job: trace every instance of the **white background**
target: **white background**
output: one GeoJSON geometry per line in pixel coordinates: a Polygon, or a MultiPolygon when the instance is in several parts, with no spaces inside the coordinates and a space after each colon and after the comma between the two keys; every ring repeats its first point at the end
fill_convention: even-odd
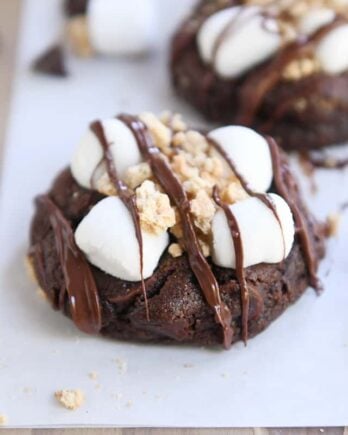
{"type": "MultiPolygon", "coordinates": [[[[172,95],[167,74],[166,48],[170,34],[184,12],[192,2],[187,0],[157,0],[162,13],[157,52],[151,58],[127,60],[95,59],[86,61],[70,60],[72,75],[67,81],[36,76],[29,71],[28,66],[34,57],[60,34],[59,0],[26,0],[9,131],[1,199],[0,226],[0,414],[6,414],[12,426],[90,425],[149,426],[319,426],[348,424],[348,259],[347,255],[348,225],[344,217],[339,239],[330,240],[327,259],[322,264],[321,273],[327,290],[319,299],[311,289],[265,332],[249,342],[246,348],[240,343],[230,351],[124,344],[83,335],[62,314],[53,312],[35,293],[35,287],[26,277],[23,261],[27,246],[29,221],[32,213],[32,197],[46,189],[56,172],[68,162],[74,146],[90,120],[124,111],[136,113],[145,110],[159,111],[169,107],[186,115],[195,126],[203,121],[172,95]],[[64,388],[81,388],[86,394],[86,405],[74,412],[65,410],[56,403],[53,397],[54,390],[64,388]],[[127,371],[118,370],[117,357],[128,364],[127,371]],[[87,374],[94,371],[99,375],[95,382],[87,374]]],[[[323,217],[348,199],[347,172],[321,172],[316,175],[320,190],[316,196],[307,195],[315,211],[323,217]]]]}

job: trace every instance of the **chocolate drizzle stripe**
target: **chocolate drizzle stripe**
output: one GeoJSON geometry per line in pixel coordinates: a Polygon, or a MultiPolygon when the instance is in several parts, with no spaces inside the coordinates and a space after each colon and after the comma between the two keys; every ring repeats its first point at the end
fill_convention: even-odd
{"type": "Polygon", "coordinates": [[[190,213],[190,205],[185,192],[180,182],[158,149],[153,143],[152,139],[145,125],[139,118],[128,115],[122,115],[118,118],[127,125],[133,133],[135,137],[140,151],[144,158],[149,164],[157,180],[172,201],[178,208],[183,226],[185,246],[187,251],[190,265],[200,285],[204,295],[208,303],[213,309],[215,313],[215,319],[222,326],[224,339],[224,344],[225,348],[229,348],[232,342],[233,332],[231,326],[232,317],[229,309],[225,303],[221,300],[219,286],[213,273],[201,250],[190,213]]]}
{"type": "Polygon", "coordinates": [[[96,135],[103,149],[104,159],[110,180],[116,189],[119,197],[129,211],[131,215],[134,224],[135,232],[139,248],[140,268],[141,280],[147,318],[149,321],[149,312],[147,294],[143,274],[143,241],[142,237],[139,212],[137,208],[135,195],[128,187],[118,176],[111,150],[111,144],[107,141],[102,123],[99,121],[95,121],[90,126],[91,131],[96,135]]]}
{"type": "Polygon", "coordinates": [[[53,229],[58,254],[64,277],[65,287],[60,289],[59,300],[59,307],[64,310],[64,303],[65,295],[67,292],[72,319],[78,328],[83,331],[90,334],[94,334],[99,332],[101,328],[101,312],[98,291],[90,266],[84,256],[75,243],[74,234],[70,224],[63,215],[60,210],[48,196],[42,196],[38,198],[38,203],[43,205],[46,209],[53,229]]]}
{"type": "Polygon", "coordinates": [[[246,345],[248,338],[248,327],[249,313],[250,297],[245,275],[244,260],[244,253],[242,240],[238,222],[229,205],[223,202],[219,194],[217,187],[215,186],[213,190],[213,198],[217,205],[221,207],[226,217],[230,230],[235,253],[236,265],[236,273],[241,292],[242,310],[242,339],[246,345]]]}
{"type": "MultiPolygon", "coordinates": [[[[242,334],[244,342],[246,343],[248,335],[249,292],[245,277],[243,248],[237,221],[236,220],[227,204],[224,204],[218,194],[217,189],[214,192],[214,201],[224,210],[230,229],[234,246],[236,261],[236,273],[241,291],[242,311],[242,334]]],[[[263,193],[257,193],[251,188],[249,184],[238,170],[234,162],[221,146],[215,141],[208,136],[205,137],[209,143],[223,158],[227,163],[232,171],[238,179],[243,188],[250,196],[258,199],[270,209],[278,222],[281,231],[283,246],[283,254],[284,260],[286,249],[283,227],[275,206],[270,196],[263,193]]]]}
{"type": "Polygon", "coordinates": [[[278,192],[287,202],[294,216],[297,231],[299,236],[306,262],[310,280],[310,285],[318,292],[322,291],[322,286],[317,274],[318,264],[315,253],[315,249],[312,243],[307,226],[307,224],[302,212],[297,205],[288,189],[287,184],[291,185],[293,182],[292,177],[286,165],[282,163],[279,149],[274,139],[270,137],[266,137],[271,151],[273,165],[274,181],[278,192]],[[286,179],[288,183],[285,182],[286,179]]]}
{"type": "Polygon", "coordinates": [[[303,55],[309,54],[310,55],[317,44],[331,31],[340,25],[344,22],[339,16],[333,22],[323,27],[309,37],[304,37],[300,38],[293,43],[284,48],[273,60],[250,75],[241,86],[238,109],[238,114],[234,122],[246,125],[251,125],[266,96],[279,82],[282,78],[282,74],[284,69],[290,62],[303,55]]]}

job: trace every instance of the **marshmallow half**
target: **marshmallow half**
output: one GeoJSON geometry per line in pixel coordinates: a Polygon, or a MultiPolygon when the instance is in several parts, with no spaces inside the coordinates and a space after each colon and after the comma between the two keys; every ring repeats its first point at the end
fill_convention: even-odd
{"type": "MultiPolygon", "coordinates": [[[[271,210],[259,199],[253,197],[229,206],[237,221],[240,231],[244,255],[243,267],[247,267],[261,263],[276,263],[280,262],[287,257],[291,250],[294,241],[295,227],[291,211],[287,203],[279,196],[275,194],[269,194],[269,196],[274,203],[281,226],[271,210]]],[[[216,214],[213,220],[212,226],[213,242],[213,262],[217,265],[222,267],[235,269],[236,265],[236,258],[232,236],[224,211],[221,208],[216,214]]]]}
{"type": "MultiPolygon", "coordinates": [[[[130,213],[128,209],[118,197],[108,197],[97,203],[79,224],[76,230],[75,235],[76,244],[86,256],[90,263],[107,273],[115,277],[128,281],[141,281],[139,245],[136,236],[134,224],[130,213]]],[[[150,277],[157,266],[161,256],[169,242],[169,237],[166,231],[159,235],[155,235],[142,231],[143,247],[143,274],[144,278],[150,277]]]]}
{"type": "Polygon", "coordinates": [[[273,18],[263,16],[261,7],[255,6],[237,6],[222,10],[210,16],[205,22],[200,29],[197,36],[197,42],[199,51],[202,58],[206,63],[214,63],[213,67],[218,74],[224,78],[233,78],[239,76],[271,57],[281,46],[281,38],[277,21],[273,18]],[[215,56],[214,55],[215,47],[221,37],[222,39],[215,56]]]}
{"type": "Polygon", "coordinates": [[[339,74],[348,70],[348,24],[345,24],[334,29],[320,41],[316,49],[316,55],[324,72],[331,74],[339,74]]]}
{"type": "MultiPolygon", "coordinates": [[[[118,175],[122,180],[126,172],[129,167],[141,163],[142,159],[136,140],[131,130],[121,121],[115,118],[101,121],[106,139],[111,146],[111,152],[118,175]]],[[[97,168],[103,157],[103,149],[96,135],[89,129],[82,138],[73,157],[71,165],[72,175],[80,185],[86,188],[92,188],[91,182],[97,168]]],[[[105,166],[101,169],[105,172],[105,166]]]]}
{"type": "Polygon", "coordinates": [[[318,30],[326,25],[330,24],[335,18],[336,14],[335,14],[334,10],[327,8],[312,8],[299,20],[298,27],[300,32],[306,35],[310,35],[314,33],[318,30]]]}
{"type": "Polygon", "coordinates": [[[88,29],[91,43],[95,50],[102,54],[111,55],[137,54],[146,52],[151,49],[155,42],[156,16],[156,9],[153,0],[129,0],[125,1],[117,0],[89,0],[88,4],[87,17],[88,29]]]}
{"type": "Polygon", "coordinates": [[[272,159],[268,143],[264,137],[249,128],[241,126],[228,126],[215,129],[207,135],[220,146],[233,162],[237,170],[249,185],[251,189],[257,192],[266,192],[269,188],[272,182],[273,176],[273,172],[272,159]]]}

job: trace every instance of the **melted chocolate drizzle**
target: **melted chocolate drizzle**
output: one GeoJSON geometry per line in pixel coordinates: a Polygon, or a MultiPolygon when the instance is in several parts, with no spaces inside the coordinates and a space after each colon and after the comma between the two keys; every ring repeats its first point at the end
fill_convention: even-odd
{"type": "Polygon", "coordinates": [[[217,205],[221,207],[226,217],[229,226],[234,247],[236,262],[236,273],[238,282],[241,290],[242,312],[242,337],[245,344],[247,343],[248,337],[248,329],[249,311],[250,299],[248,286],[246,281],[244,263],[244,253],[242,240],[238,222],[231,209],[228,204],[224,203],[219,195],[218,188],[215,186],[213,190],[213,198],[217,205]]]}
{"type": "MultiPolygon", "coordinates": [[[[236,272],[238,281],[241,289],[242,311],[242,334],[244,342],[246,343],[248,335],[248,324],[249,298],[248,287],[245,278],[245,274],[243,266],[244,261],[244,256],[242,243],[238,226],[238,223],[228,205],[222,202],[217,189],[215,187],[213,194],[215,202],[224,210],[231,232],[233,240],[236,259],[236,272]]],[[[222,156],[229,166],[232,171],[238,179],[243,188],[247,194],[258,199],[269,208],[278,222],[281,232],[283,244],[283,255],[285,260],[285,250],[286,250],[284,234],[282,224],[272,198],[268,194],[255,192],[238,170],[234,162],[221,146],[215,141],[207,136],[205,136],[210,145],[222,156]]]]}
{"type": "Polygon", "coordinates": [[[49,197],[45,195],[38,198],[38,202],[42,204],[46,207],[54,233],[57,250],[64,277],[65,284],[60,291],[58,304],[57,308],[64,309],[65,297],[67,292],[72,319],[78,328],[83,331],[90,334],[94,334],[99,332],[101,328],[101,310],[99,300],[98,290],[89,264],[75,243],[74,234],[70,224],[63,215],[60,210],[49,197]]]}
{"type": "Polygon", "coordinates": [[[140,260],[140,266],[141,280],[147,318],[149,321],[149,312],[146,288],[143,273],[143,241],[142,237],[139,212],[137,208],[135,195],[128,187],[118,176],[111,151],[111,144],[107,141],[102,123],[99,121],[95,121],[90,126],[91,131],[96,135],[103,149],[105,163],[110,180],[116,189],[119,197],[129,211],[131,215],[134,224],[136,236],[139,248],[140,260]]]}
{"type": "Polygon", "coordinates": [[[318,264],[315,253],[315,248],[311,240],[307,226],[307,224],[302,212],[294,200],[292,195],[287,186],[293,184],[293,180],[287,166],[282,162],[279,149],[274,139],[270,137],[266,137],[269,145],[272,157],[274,178],[275,185],[278,192],[285,200],[288,204],[293,214],[295,220],[297,232],[299,236],[306,262],[310,280],[310,285],[319,293],[322,289],[322,285],[317,275],[318,264]]]}
{"type": "Polygon", "coordinates": [[[190,213],[190,204],[185,192],[180,182],[160,152],[158,148],[154,145],[146,126],[139,118],[128,115],[122,115],[117,117],[130,128],[136,139],[140,151],[145,159],[151,167],[152,171],[159,183],[172,201],[178,208],[183,226],[185,244],[188,255],[190,265],[200,285],[208,304],[212,307],[215,313],[215,319],[222,326],[224,339],[224,344],[225,348],[229,348],[232,342],[233,334],[231,326],[232,317],[229,309],[223,301],[222,302],[218,283],[211,269],[202,252],[194,229],[194,225],[190,213]]]}

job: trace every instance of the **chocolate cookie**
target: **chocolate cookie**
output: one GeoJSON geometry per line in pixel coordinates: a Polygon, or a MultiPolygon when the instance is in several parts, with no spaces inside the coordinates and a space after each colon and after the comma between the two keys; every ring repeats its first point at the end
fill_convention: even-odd
{"type": "Polygon", "coordinates": [[[36,279],[54,308],[62,310],[82,331],[127,340],[213,345],[223,343],[226,348],[241,338],[245,341],[263,330],[310,286],[320,290],[320,284],[316,274],[318,263],[324,254],[323,229],[310,214],[304,205],[286,159],[271,138],[265,138],[248,128],[230,126],[214,130],[206,135],[189,129],[178,115],[165,114],[160,118],[146,112],[139,116],[122,115],[116,118],[93,122],[83,138],[69,168],[59,174],[50,191],[36,199],[36,209],[31,228],[29,257],[36,279]]]}
{"type": "Polygon", "coordinates": [[[347,1],[343,0],[322,2],[311,0],[302,1],[224,0],[200,1],[189,18],[181,25],[173,39],[171,58],[171,73],[174,86],[178,93],[212,121],[253,126],[264,133],[273,135],[283,148],[300,150],[313,149],[336,143],[342,143],[348,139],[348,126],[346,120],[348,113],[348,50],[346,42],[348,35],[347,1]]]}

